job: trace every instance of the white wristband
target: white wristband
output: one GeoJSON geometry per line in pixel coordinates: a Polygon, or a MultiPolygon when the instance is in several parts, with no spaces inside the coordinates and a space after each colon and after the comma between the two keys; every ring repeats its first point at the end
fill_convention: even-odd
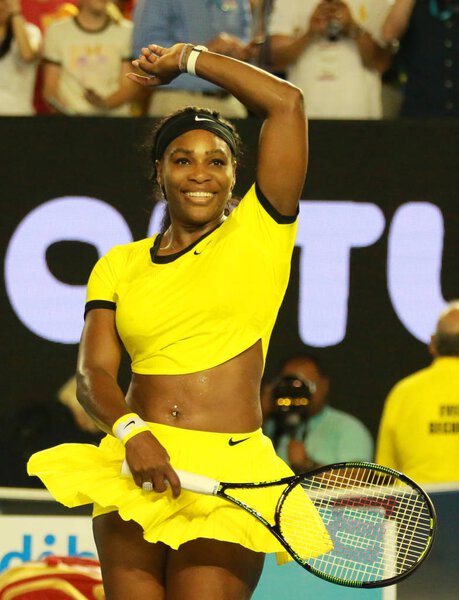
{"type": "Polygon", "coordinates": [[[187,61],[186,70],[189,75],[197,76],[195,68],[197,60],[202,51],[208,51],[207,47],[201,45],[197,45],[192,48],[188,57],[187,61]]]}
{"type": "Polygon", "coordinates": [[[112,430],[114,435],[125,445],[131,438],[140,433],[145,431],[149,431],[147,424],[135,413],[128,413],[119,418],[113,425],[112,430]]]}

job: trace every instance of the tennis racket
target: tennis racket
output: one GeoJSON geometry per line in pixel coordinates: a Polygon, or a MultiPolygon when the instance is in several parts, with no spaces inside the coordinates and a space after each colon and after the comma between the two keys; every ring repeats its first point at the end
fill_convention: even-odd
{"type": "Polygon", "coordinates": [[[414,571],[427,556],[432,546],[436,523],[435,510],[429,497],[413,480],[396,471],[376,464],[363,462],[348,462],[325,466],[309,472],[267,482],[241,483],[222,482],[203,476],[176,470],[184,489],[201,494],[214,495],[234,503],[258,519],[277,539],[296,562],[313,574],[332,583],[355,588],[374,588],[395,584],[414,571]],[[263,514],[257,508],[257,502],[266,509],[265,499],[269,488],[277,488],[272,514],[263,514]]]}

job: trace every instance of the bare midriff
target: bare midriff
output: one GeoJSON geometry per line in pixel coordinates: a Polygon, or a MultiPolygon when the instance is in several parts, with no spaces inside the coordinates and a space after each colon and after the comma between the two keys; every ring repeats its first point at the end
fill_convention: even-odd
{"type": "Polygon", "coordinates": [[[185,375],[148,375],[134,374],[126,397],[128,405],[146,421],[175,426],[187,429],[228,433],[240,433],[253,431],[260,427],[262,419],[259,399],[260,385],[263,367],[261,340],[252,347],[230,360],[213,368],[185,375]]]}

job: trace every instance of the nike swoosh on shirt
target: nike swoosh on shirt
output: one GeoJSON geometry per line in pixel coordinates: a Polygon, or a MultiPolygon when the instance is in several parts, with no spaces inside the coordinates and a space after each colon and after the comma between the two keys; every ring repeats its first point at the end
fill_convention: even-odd
{"type": "Polygon", "coordinates": [[[130,425],[135,424],[135,420],[132,420],[128,422],[124,427],[124,429],[127,429],[130,425]]]}
{"type": "Polygon", "coordinates": [[[250,439],[250,437],[248,437],[238,440],[233,440],[231,437],[229,441],[230,442],[228,442],[230,446],[234,446],[250,439]]]}

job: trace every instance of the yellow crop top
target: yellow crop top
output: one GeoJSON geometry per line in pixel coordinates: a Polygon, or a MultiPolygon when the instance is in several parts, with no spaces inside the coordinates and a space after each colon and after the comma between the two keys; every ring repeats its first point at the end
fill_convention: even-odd
{"type": "Polygon", "coordinates": [[[298,219],[280,215],[264,196],[257,185],[253,185],[245,196],[222,225],[205,235],[181,252],[168,256],[156,256],[155,250],[161,238],[157,236],[113,248],[95,264],[88,283],[86,311],[96,308],[116,308],[116,326],[121,339],[131,358],[132,372],[142,374],[186,374],[214,367],[238,355],[261,339],[265,359],[269,341],[288,282],[298,219]]]}

